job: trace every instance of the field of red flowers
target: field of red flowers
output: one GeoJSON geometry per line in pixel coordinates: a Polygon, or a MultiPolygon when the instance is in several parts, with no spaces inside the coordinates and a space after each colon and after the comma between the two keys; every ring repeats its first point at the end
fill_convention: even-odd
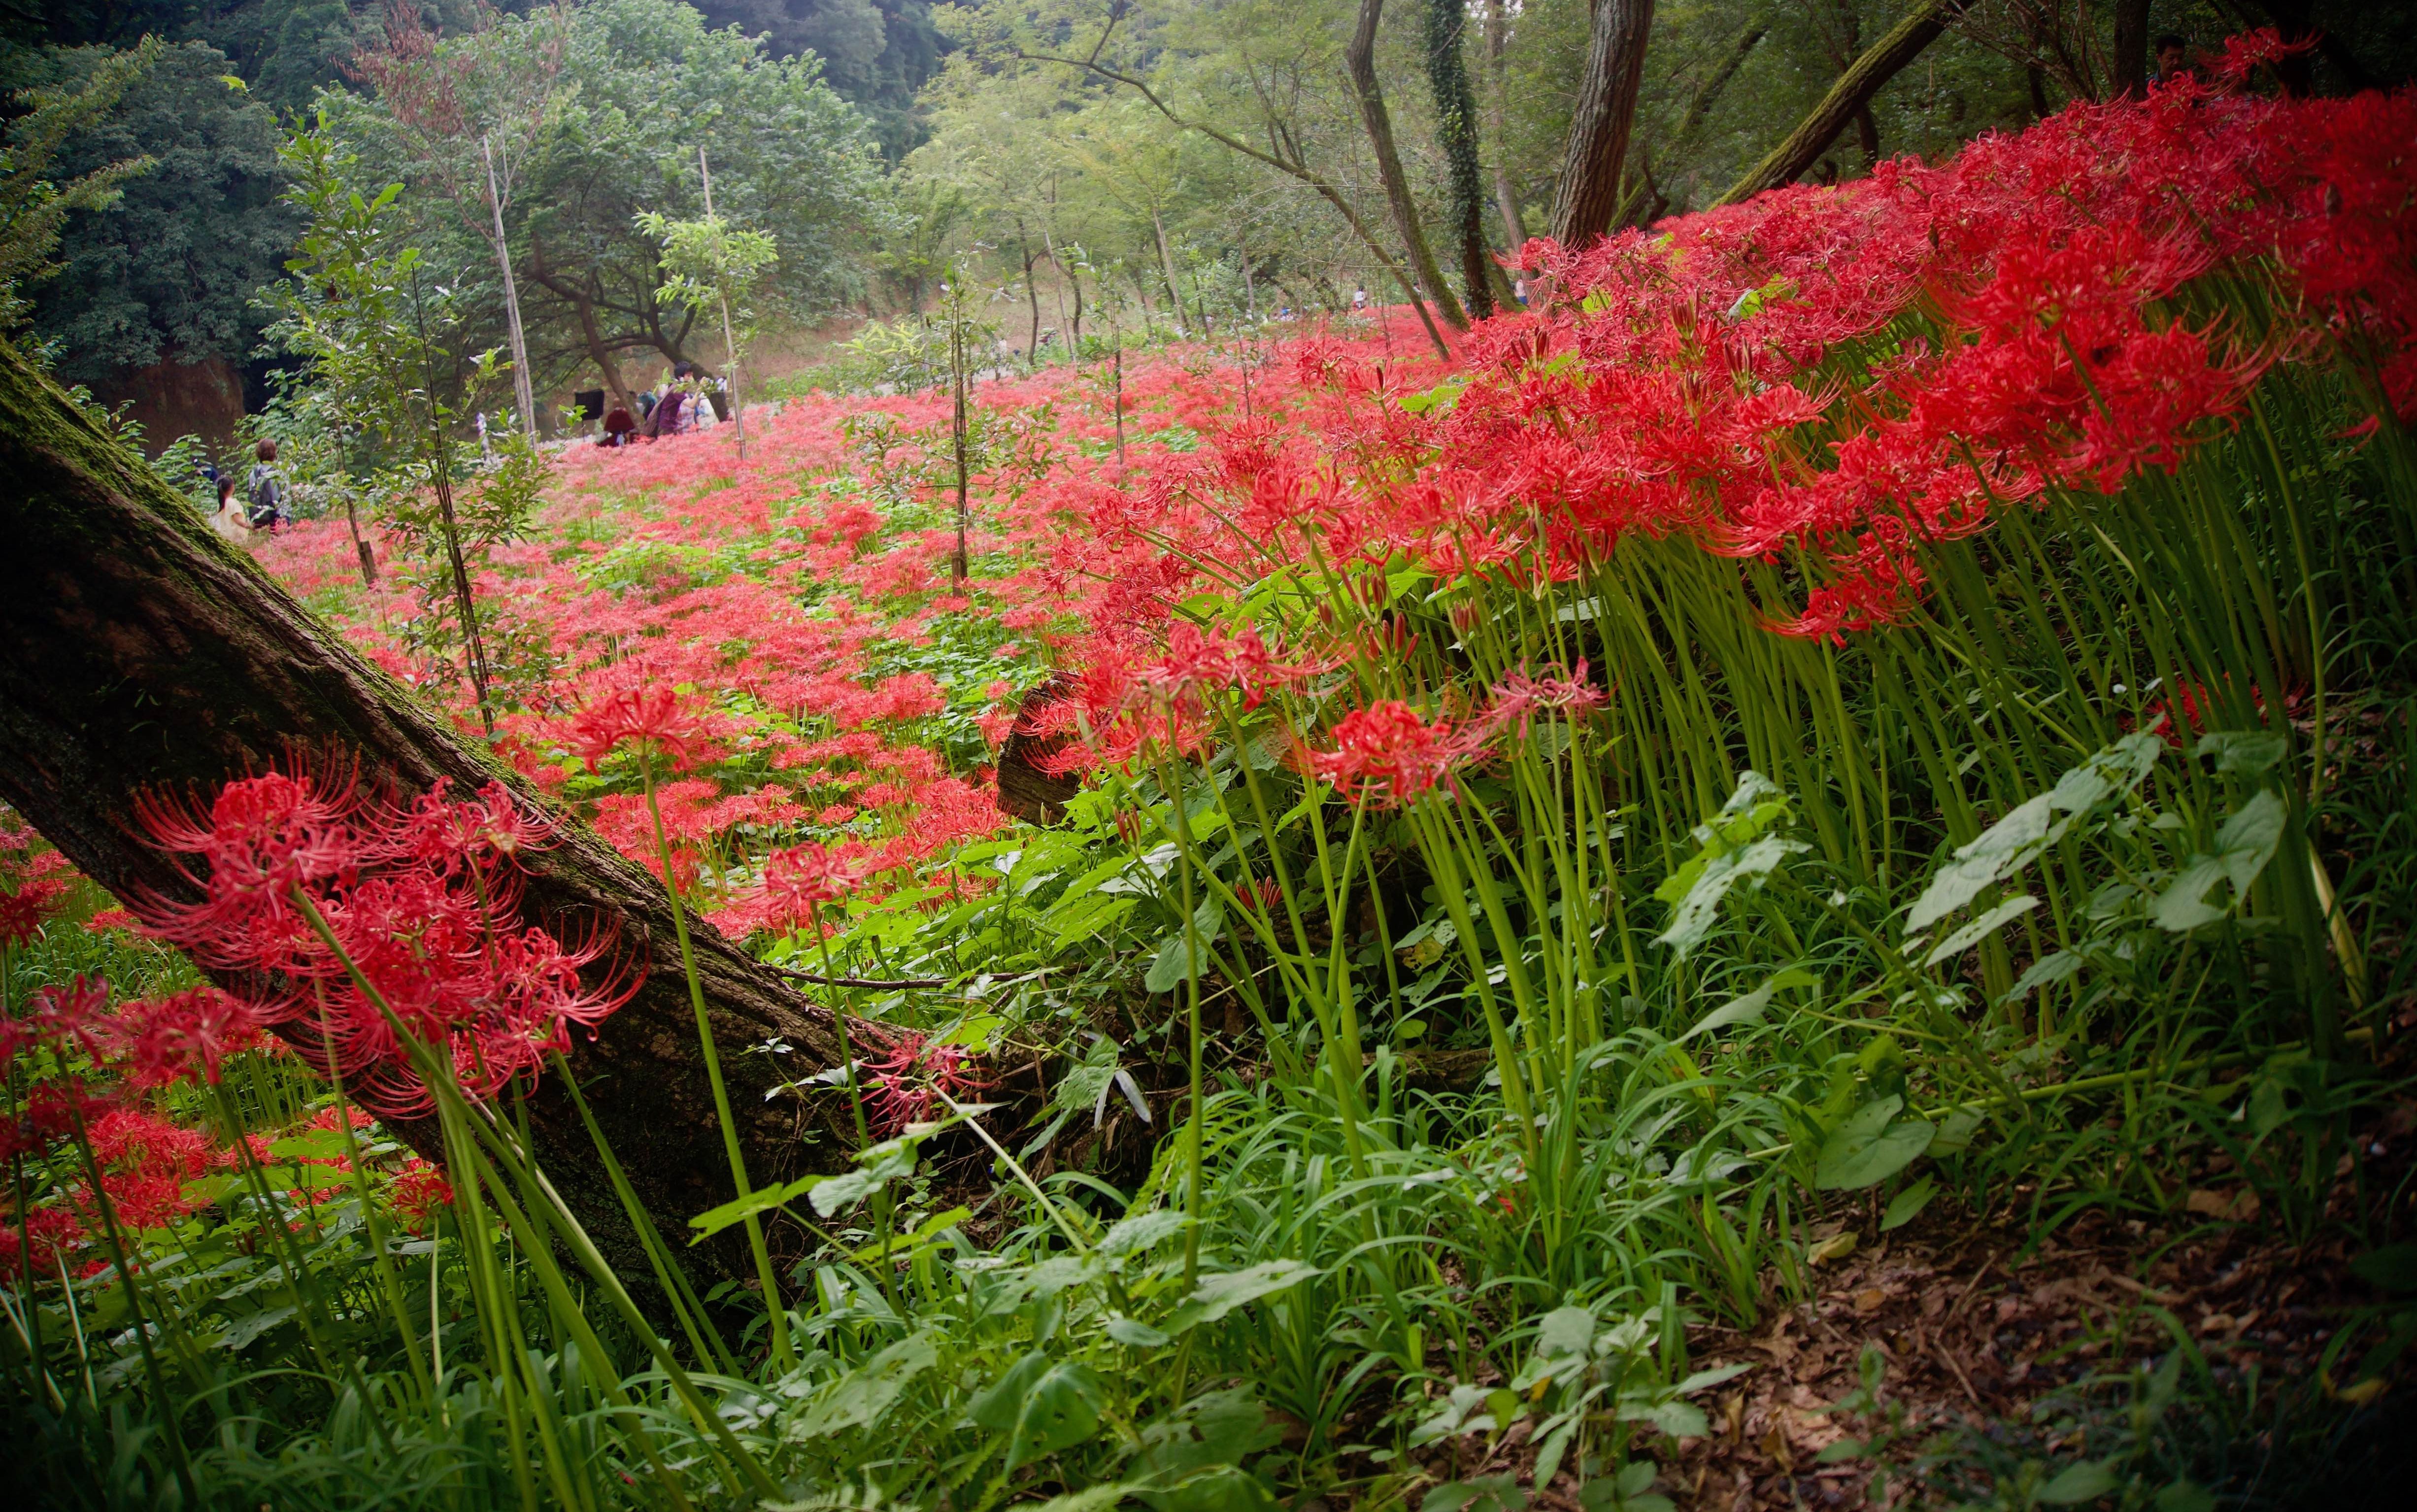
{"type": "MultiPolygon", "coordinates": [[[[2417,578],[2417,94],[2286,102],[2252,88],[2273,37],[2237,38],[2222,69],[1835,188],[1798,187],[1569,252],[1528,246],[1530,308],[1483,323],[1439,360],[1411,314],[1272,328],[976,384],[962,519],[949,396],[803,394],[692,437],[562,451],[534,527],[479,561],[504,758],[725,933],[779,961],[950,983],[944,998],[831,994],[894,1032],[881,1059],[800,1093],[856,1098],[866,1217],[816,1188],[764,1360],[781,1400],[753,1396],[715,1474],[749,1457],[815,1494],[856,1484],[884,1434],[920,1446],[881,1472],[902,1500],[986,1480],[985,1504],[1124,1485],[1170,1505],[1253,1505],[1348,1487],[1376,1505],[1649,1504],[1670,1449],[1777,1505],[1818,1489],[1810,1456],[1912,1464],[1876,1392],[1894,1345],[1830,1350],[1755,1440],[1706,1413],[1741,1367],[1689,1372],[1689,1327],[1732,1338],[1822,1291],[1817,1269],[1935,1209],[2046,1235],[2089,1210],[2101,1267],[2118,1222],[2249,1227],[2371,1266],[2377,1294],[2321,1344],[2325,1401],[2374,1404],[2408,1342],[2406,1217],[2345,1195],[2407,1130],[2395,1039],[2417,980],[2401,904],[2417,894],[2417,794],[2405,780],[2417,578]],[[988,1169],[980,1219],[915,1152],[1008,1050],[1040,1067],[1049,1125],[988,1169]],[[1003,807],[1000,763],[1082,784],[1062,823],[1003,807]],[[1037,1382],[1078,1404],[1044,1431],[1010,1408],[1037,1382]],[[1017,1159],[1124,1220],[1096,1233],[1017,1159]],[[1862,1441],[1817,1421],[1834,1400],[1874,1428],[1862,1441]]],[[[20,1105],[10,1154],[87,1152],[0,1240],[34,1311],[40,1265],[105,1285],[99,1229],[165,1236],[283,1160],[351,1181],[375,1157],[385,1211],[418,1233],[461,1195],[353,1113],[230,1095],[275,1026],[372,1111],[426,1112],[431,1064],[394,1027],[453,1048],[447,1096],[494,1104],[616,1002],[589,949],[511,927],[511,858],[534,823],[496,789],[377,816],[282,775],[232,787],[210,814],[146,816],[158,842],[207,868],[208,905],[102,916],[77,952],[45,944],[64,878],[29,834],[11,833],[8,950],[43,973],[0,1037],[20,1105]],[[321,983],[311,1012],[199,986],[166,945],[205,968],[321,983]],[[129,962],[173,989],[118,1003],[73,967],[129,962]]],[[[2211,1506],[2155,1418],[2089,1406],[2091,1383],[2176,1391],[2151,1330],[2127,1310],[2087,1356],[1948,1361],[1953,1375],[2080,1394],[2018,1474],[2087,1454],[2100,1493],[2211,1506]]],[[[366,584],[342,521],[281,531],[258,559],[388,671],[475,732],[472,691],[404,575],[366,584]]],[[[2209,1397],[2280,1413],[2240,1352],[2204,1368],[2209,1397]]]]}

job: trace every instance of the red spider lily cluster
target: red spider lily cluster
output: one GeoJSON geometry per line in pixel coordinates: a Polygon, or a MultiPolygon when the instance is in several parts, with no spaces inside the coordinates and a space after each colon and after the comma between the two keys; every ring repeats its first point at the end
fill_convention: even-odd
{"type": "MultiPolygon", "coordinates": [[[[1580,255],[1535,242],[1521,253],[1543,297],[1534,311],[1490,321],[1468,336],[1453,388],[1405,403],[1434,379],[1330,344],[1302,343],[1294,362],[1314,397],[1299,419],[1228,424],[1195,454],[1098,502],[1091,518],[1102,541],[1164,543],[1133,584],[1164,601],[1197,589],[1187,562],[1216,561],[1244,578],[1318,552],[1339,563],[1415,559],[1446,578],[1472,573],[1569,576],[1632,536],[1681,538],[1725,557],[1801,555],[1818,583],[1785,631],[1832,636],[1897,617],[1922,587],[1908,545],[1983,530],[1997,512],[2056,491],[2090,496],[2145,468],[2167,468],[2235,420],[2258,375],[2278,360],[2347,359],[2404,420],[2417,407],[2417,94],[2280,102],[2183,78],[2138,101],[2078,105],[2022,134],[1983,137],[1947,163],[1890,162],[1868,179],[1833,188],[1800,187],[1610,238],[1580,255]],[[2257,332],[2189,312],[2181,294],[2210,277],[2265,280],[2278,292],[2276,327],[2257,332]]],[[[2238,59],[2270,58],[2272,38],[2241,43],[2238,59]]]]}
{"type": "MultiPolygon", "coordinates": [[[[1403,560],[1452,580],[1565,580],[1634,539],[1680,542],[1722,560],[1780,559],[1802,572],[1801,599],[1776,606],[1782,632],[1834,637],[1902,618],[1923,590],[1917,549],[2052,496],[2090,498],[2144,469],[2170,468],[2238,420],[2252,386],[2278,363],[2341,362],[2401,418],[2417,412],[2417,95],[2278,101],[2241,86],[2283,46],[2269,35],[2235,40],[2224,67],[2129,101],[2077,105],[2025,132],[1983,137],[1945,162],[1892,161],[1864,181],[1788,189],[1569,252],[1540,241],[1522,252],[1534,308],[1484,323],[1438,361],[1404,311],[1255,353],[1248,405],[1233,356],[1192,348],[1126,364],[1126,462],[1092,374],[1066,367],[980,385],[978,404],[1037,437],[1017,458],[978,464],[971,574],[960,593],[946,570],[956,542],[916,469],[947,436],[946,396],[799,397],[751,421],[747,459],[722,429],[638,448],[572,448],[534,539],[495,550],[475,587],[504,620],[497,640],[537,647],[544,675],[502,725],[501,749],[533,779],[571,799],[627,856],[661,867],[631,747],[651,751],[675,886],[731,935],[793,931],[828,917],[797,893],[800,856],[842,857],[853,903],[910,885],[958,897],[985,884],[949,867],[953,850],[1005,825],[983,765],[1022,736],[1057,771],[1198,755],[1233,708],[1315,690],[1321,712],[1290,736],[1302,759],[1371,802],[1417,797],[1540,718],[1574,718],[1611,695],[1573,667],[1355,710],[1332,697],[1337,668],[1391,655],[1330,626],[1196,626],[1178,604],[1309,562],[1378,584],[1403,560]],[[2275,319],[2252,330],[2195,291],[2227,279],[2260,282],[2275,319]],[[1064,693],[1026,716],[1026,697],[1052,682],[1064,693]]],[[[344,526],[303,521],[262,554],[300,592],[344,604],[354,640],[471,718],[458,668],[412,662],[388,634],[405,588],[359,587],[344,526]]]]}
{"type": "Polygon", "coordinates": [[[177,946],[206,969],[243,974],[242,1001],[173,1000],[153,1009],[144,1031],[160,1053],[217,1055],[228,1033],[270,1026],[367,1107],[388,1115],[424,1112],[433,1101],[403,1036],[448,1056],[463,1090],[483,1099],[537,1072],[576,1027],[591,1029],[625,1000],[634,983],[588,986],[580,974],[606,954],[601,939],[574,948],[519,920],[520,855],[544,842],[543,829],[498,784],[460,801],[444,787],[397,808],[368,802],[345,780],[277,771],[226,785],[202,815],[164,801],[144,804],[139,817],[154,844],[183,859],[195,900],[137,899],[133,909],[148,934],[177,946]]]}
{"type": "Polygon", "coordinates": [[[73,874],[65,857],[53,850],[37,849],[37,836],[28,829],[9,822],[8,811],[0,808],[0,950],[24,946],[35,940],[64,901],[73,874]]]}
{"type": "Polygon", "coordinates": [[[962,1104],[976,1100],[992,1083],[978,1077],[972,1055],[962,1046],[938,1043],[927,1036],[909,1032],[901,1036],[885,1056],[859,1061],[865,1090],[864,1108],[869,1128],[882,1138],[894,1136],[910,1124],[934,1121],[947,1107],[945,1099],[962,1104]]]}

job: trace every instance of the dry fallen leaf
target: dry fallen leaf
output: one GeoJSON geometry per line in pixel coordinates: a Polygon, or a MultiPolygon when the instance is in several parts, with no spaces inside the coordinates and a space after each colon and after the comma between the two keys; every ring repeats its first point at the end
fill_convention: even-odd
{"type": "Polygon", "coordinates": [[[1857,1312],[1867,1315],[1877,1312],[1884,1305],[1887,1299],[1885,1291],[1877,1287],[1864,1289],[1854,1293],[1852,1300],[1857,1312]]]}

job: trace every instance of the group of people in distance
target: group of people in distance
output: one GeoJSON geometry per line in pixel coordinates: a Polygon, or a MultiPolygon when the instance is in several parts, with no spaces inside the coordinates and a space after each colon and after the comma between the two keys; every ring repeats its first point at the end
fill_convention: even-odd
{"type": "Polygon", "coordinates": [[[636,395],[637,414],[617,404],[603,414],[600,445],[615,447],[627,445],[639,438],[651,438],[690,433],[720,423],[726,416],[726,385],[722,379],[706,377],[688,360],[676,361],[667,379],[658,388],[636,395]]]}
{"type": "Polygon", "coordinates": [[[254,446],[254,462],[244,487],[245,498],[239,502],[236,497],[236,482],[233,475],[220,473],[213,465],[204,464],[204,476],[215,483],[218,508],[209,517],[210,527],[226,539],[239,542],[257,531],[289,524],[291,516],[285,487],[275,467],[279,449],[275,440],[264,437],[254,446]]]}

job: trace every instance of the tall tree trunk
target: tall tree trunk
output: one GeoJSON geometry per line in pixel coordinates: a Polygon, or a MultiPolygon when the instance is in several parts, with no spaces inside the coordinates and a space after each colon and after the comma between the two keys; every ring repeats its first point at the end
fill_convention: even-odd
{"type": "Polygon", "coordinates": [[[2110,99],[2143,98],[2146,92],[2150,65],[2149,45],[2150,0],[2116,0],[2114,7],[2114,29],[2112,61],[2113,82],[2110,99]]]}
{"type": "MultiPolygon", "coordinates": [[[[190,882],[135,827],[134,800],[146,791],[205,793],[298,751],[323,763],[357,763],[365,787],[412,794],[448,777],[459,790],[499,780],[534,809],[552,807],[529,785],[419,705],[243,555],[217,538],[158,476],[105,435],[11,347],[0,345],[0,526],[13,548],[0,561],[0,795],[85,873],[119,896],[192,897],[190,882]]],[[[572,820],[551,847],[528,854],[524,917],[577,937],[592,926],[616,930],[621,954],[647,974],[635,996],[589,1040],[575,1035],[570,1061],[640,1200],[666,1233],[733,1195],[663,888],[572,820]]],[[[841,1061],[829,1016],[710,929],[692,939],[718,1040],[727,1053],[777,1037],[795,1047],[788,1058],[724,1054],[754,1178],[764,1184],[843,1161],[853,1143],[838,1099],[806,1108],[768,1092],[841,1061]],[[816,1123],[829,1132],[811,1146],[800,1136],[816,1123]]],[[[652,1275],[570,1099],[549,1081],[528,1105],[535,1147],[552,1180],[633,1290],[652,1275]]],[[[693,1252],[702,1280],[747,1275],[747,1252],[733,1231],[693,1252]]],[[[439,1153],[433,1122],[400,1122],[397,1132],[423,1153],[439,1153]]]]}
{"type": "Polygon", "coordinates": [[[532,438],[538,435],[538,416],[527,351],[503,214],[503,195],[499,188],[491,137],[481,136],[488,190],[487,202],[493,217],[492,245],[499,263],[509,345],[513,360],[514,386],[524,431],[532,438]]]}
{"type": "Polygon", "coordinates": [[[1467,12],[1467,0],[1428,0],[1424,38],[1429,81],[1437,114],[1437,130],[1450,167],[1452,228],[1460,249],[1461,268],[1469,316],[1479,320],[1494,314],[1494,296],[1488,274],[1493,265],[1483,230],[1486,195],[1479,152],[1476,102],[1467,76],[1463,47],[1467,12]]]}
{"type": "Polygon", "coordinates": [[[605,340],[598,314],[598,293],[595,287],[574,277],[556,273],[548,264],[540,239],[531,237],[532,279],[540,286],[571,306],[584,348],[602,378],[615,405],[635,414],[636,406],[610,345],[605,340]]]}
{"type": "Polygon", "coordinates": [[[1508,166],[1507,115],[1507,67],[1505,58],[1508,38],[1507,0],[1485,0],[1485,32],[1490,77],[1487,106],[1488,124],[1495,149],[1493,186],[1497,210],[1502,221],[1507,248],[1515,252],[1528,238],[1508,166]]]}
{"type": "Polygon", "coordinates": [[[1178,280],[1170,244],[1159,208],[1152,206],[1151,216],[1157,248],[1160,254],[1162,270],[1168,289],[1173,321],[1178,337],[1186,334],[1182,319],[1182,304],[1178,280]]]}
{"type": "Polygon", "coordinates": [[[1587,60],[1571,120],[1552,217],[1552,235],[1563,247],[1576,249],[1602,237],[1611,228],[1622,204],[1621,186],[1654,9],[1653,0],[1594,0],[1587,60]]]}
{"type": "Polygon", "coordinates": [[[1391,219],[1406,252],[1414,281],[1449,326],[1465,330],[1469,320],[1443,278],[1424,235],[1419,210],[1402,165],[1375,64],[1375,50],[1384,0],[1360,0],[1354,34],[1345,50],[1345,62],[1363,123],[1376,156],[1391,219]]]}
{"type": "Polygon", "coordinates": [[[1964,8],[1965,0],[1925,0],[1856,61],[1809,115],[1768,156],[1715,203],[1719,205],[1736,204],[1766,190],[1791,183],[1815,163],[1860,111],[1865,109],[1884,86],[1916,58],[1964,8]]]}

